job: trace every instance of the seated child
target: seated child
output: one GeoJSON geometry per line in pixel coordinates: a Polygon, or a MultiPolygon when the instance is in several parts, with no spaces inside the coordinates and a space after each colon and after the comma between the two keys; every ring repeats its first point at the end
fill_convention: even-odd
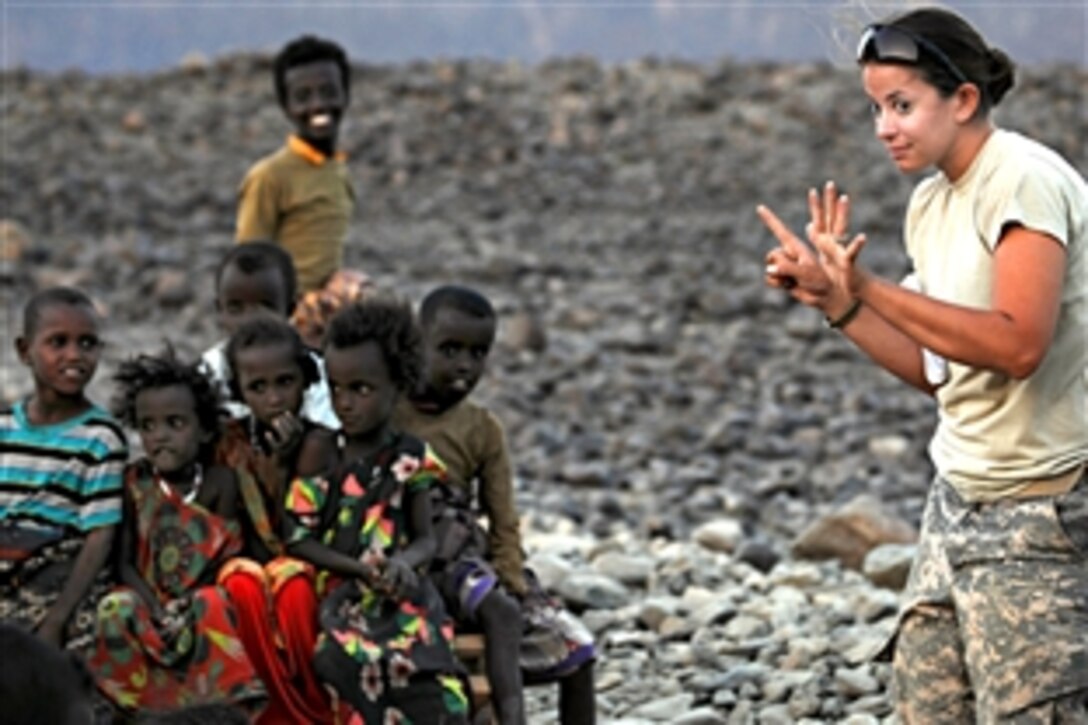
{"type": "Polygon", "coordinates": [[[595,703],[592,679],[593,642],[587,630],[568,613],[559,609],[540,589],[534,577],[526,576],[513,494],[512,471],[503,427],[493,413],[467,399],[482,376],[496,333],[496,315],[490,302],[475,290],[448,285],[432,291],[421,304],[420,317],[424,346],[424,370],[420,385],[397,407],[393,423],[429,442],[448,466],[448,493],[436,516],[439,550],[431,569],[450,609],[459,622],[480,626],[486,639],[485,662],[500,722],[523,722],[520,672],[534,680],[560,679],[561,721],[566,725],[595,722],[595,703]],[[488,518],[487,534],[480,533],[473,484],[478,484],[478,507],[488,518]],[[522,637],[522,617],[527,629],[522,637]]]}
{"type": "Polygon", "coordinates": [[[419,576],[433,553],[429,488],[442,478],[443,467],[422,441],[393,429],[389,419],[399,394],[413,386],[419,371],[419,340],[410,309],[398,303],[375,299],[343,309],[331,322],[325,350],[335,408],[343,424],[338,436],[339,460],[329,477],[295,478],[290,485],[287,508],[292,527],[289,550],[320,568],[321,628],[315,663],[319,674],[363,722],[465,723],[467,700],[450,643],[452,635],[438,594],[428,578],[419,576]]]}
{"type": "Polygon", "coordinates": [[[258,316],[240,325],[226,346],[232,396],[246,403],[250,416],[229,422],[217,448],[217,459],[235,471],[243,504],[242,519],[246,535],[245,558],[230,560],[220,573],[219,581],[228,590],[237,612],[242,641],[268,689],[269,703],[259,723],[328,722],[331,718],[327,694],[316,678],[311,664],[317,635],[317,604],[310,565],[285,555],[283,533],[286,484],[290,477],[326,471],[336,458],[333,432],[300,415],[303,393],[317,377],[315,362],[296,332],[286,321],[270,316],[258,316]]]}
{"type": "Polygon", "coordinates": [[[240,530],[234,518],[237,489],[231,469],[207,463],[211,446],[219,427],[219,398],[214,385],[193,366],[179,362],[170,348],[159,357],[143,355],[122,363],[115,377],[120,387],[115,413],[139,433],[146,456],[128,465],[124,473],[125,516],[121,528],[120,573],[123,584],[99,603],[96,649],[89,663],[104,694],[123,711],[166,710],[183,705],[218,702],[255,705],[264,701],[264,691],[238,637],[226,591],[214,585],[219,566],[241,549],[240,530]]]}
{"type": "Polygon", "coordinates": [[[62,652],[19,626],[0,622],[0,648],[5,664],[0,671],[0,720],[6,725],[90,725],[94,722],[92,709],[93,681],[79,658],[70,652],[62,652]]]}
{"type": "Polygon", "coordinates": [[[272,72],[279,105],[295,130],[281,149],[259,160],[247,172],[240,188],[236,228],[236,241],[273,240],[289,252],[297,272],[303,294],[321,289],[342,265],[343,249],[355,203],[355,194],[342,155],[336,151],[340,124],[350,100],[350,65],[342,48],[334,42],[306,35],[289,42],[276,57],[272,72]]]}
{"type": "Polygon", "coordinates": [[[34,390],[27,398],[0,413],[0,621],[13,621],[36,631],[47,642],[83,651],[93,642],[95,602],[108,587],[108,571],[104,568],[122,509],[121,473],[129,452],[120,424],[86,397],[85,389],[95,373],[101,351],[100,320],[90,300],[78,290],[60,287],[40,291],[29,300],[23,312],[23,333],[14,340],[18,356],[34,377],[34,390]]]}
{"type": "MultiPolygon", "coordinates": [[[[255,316],[266,314],[287,320],[295,306],[296,288],[294,268],[288,254],[281,248],[269,242],[255,242],[232,248],[222,259],[215,275],[217,316],[219,324],[229,338],[241,324],[255,316]]],[[[305,388],[301,412],[302,416],[333,429],[339,425],[331,406],[322,362],[319,354],[311,352],[318,377],[305,388]]],[[[234,418],[244,418],[250,414],[242,399],[230,399],[229,384],[230,372],[225,353],[227,340],[223,340],[205,352],[201,358],[205,372],[219,384],[221,392],[227,400],[225,407],[234,418]]]]}

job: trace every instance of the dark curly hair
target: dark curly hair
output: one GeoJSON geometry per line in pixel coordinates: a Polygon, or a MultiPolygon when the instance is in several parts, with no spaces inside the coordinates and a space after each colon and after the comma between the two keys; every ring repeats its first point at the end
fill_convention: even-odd
{"type": "Polygon", "coordinates": [[[478,319],[492,320],[496,319],[496,313],[491,303],[483,294],[471,288],[455,285],[444,285],[433,290],[424,297],[419,309],[420,323],[424,328],[429,327],[441,309],[451,309],[478,319]]]}
{"type": "Polygon", "coordinates": [[[187,388],[191,391],[199,424],[204,431],[214,434],[220,432],[221,408],[222,402],[218,387],[203,373],[198,364],[184,362],[178,358],[172,346],[167,344],[163,352],[156,355],[142,354],[121,363],[114,377],[119,388],[111,406],[114,414],[130,428],[137,429],[136,410],[136,398],[142,391],[179,385],[187,388]]]}
{"type": "Polygon", "coordinates": [[[284,290],[287,298],[288,309],[283,312],[288,315],[292,312],[297,296],[297,277],[294,263],[289,253],[281,246],[273,242],[260,240],[250,241],[232,246],[221,259],[215,273],[215,291],[218,298],[223,275],[228,268],[234,267],[248,276],[269,268],[278,270],[284,282],[284,290]]]}
{"type": "Polygon", "coordinates": [[[419,331],[408,303],[397,299],[376,297],[345,307],[334,316],[329,325],[325,340],[325,348],[343,349],[372,341],[379,346],[395,387],[402,392],[416,388],[422,372],[422,345],[419,331]]]}
{"type": "Polygon", "coordinates": [[[265,346],[283,343],[290,347],[292,356],[302,371],[304,389],[320,380],[320,373],[310,352],[295,329],[285,320],[268,316],[259,316],[242,324],[231,337],[226,346],[225,354],[230,370],[228,385],[232,397],[241,402],[245,402],[238,384],[237,365],[237,356],[240,351],[259,346],[265,346]]]}
{"type": "Polygon", "coordinates": [[[27,338],[32,338],[37,330],[43,310],[55,306],[83,307],[89,310],[97,316],[97,312],[91,299],[83,292],[75,288],[59,286],[44,289],[34,294],[25,305],[23,312],[23,335],[27,338]]]}
{"type": "MultiPolygon", "coordinates": [[[[910,34],[923,38],[941,51],[969,81],[979,88],[981,96],[977,116],[986,116],[992,107],[997,106],[1015,83],[1015,64],[1002,50],[990,46],[979,32],[963,18],[951,11],[940,7],[925,7],[903,13],[888,20],[885,25],[898,28],[910,34]]],[[[960,82],[940,58],[936,57],[923,46],[917,62],[891,61],[887,62],[917,67],[927,82],[936,87],[943,97],[949,97],[958,89],[960,82]]],[[[869,54],[858,60],[862,63],[872,60],[869,54]]]]}
{"type": "Polygon", "coordinates": [[[350,99],[350,65],[346,54],[338,43],[311,35],[303,35],[288,43],[275,57],[273,70],[275,91],[281,107],[286,108],[286,74],[289,69],[304,64],[323,61],[332,61],[339,67],[346,98],[350,99]]]}

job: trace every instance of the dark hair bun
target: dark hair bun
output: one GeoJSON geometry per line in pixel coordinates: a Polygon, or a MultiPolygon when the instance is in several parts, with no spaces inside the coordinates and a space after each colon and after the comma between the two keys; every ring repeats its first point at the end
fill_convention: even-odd
{"type": "Polygon", "coordinates": [[[987,53],[989,62],[988,76],[985,89],[993,105],[997,105],[1014,84],[1015,80],[1015,64],[1002,50],[995,48],[990,48],[987,53]]]}

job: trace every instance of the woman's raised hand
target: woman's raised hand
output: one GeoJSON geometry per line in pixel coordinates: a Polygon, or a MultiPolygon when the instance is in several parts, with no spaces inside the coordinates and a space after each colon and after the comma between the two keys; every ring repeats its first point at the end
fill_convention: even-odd
{"type": "Polygon", "coordinates": [[[815,307],[822,307],[825,299],[831,291],[831,281],[821,266],[812,248],[799,238],[767,207],[760,205],[756,213],[781,244],[766,254],[765,281],[768,286],[788,290],[793,297],[804,304],[815,307]]]}
{"type": "Polygon", "coordinates": [[[833,182],[827,182],[822,195],[814,189],[809,191],[808,197],[810,220],[806,227],[806,234],[811,246],[800,239],[768,208],[762,205],[757,208],[757,214],[779,241],[780,246],[766,255],[765,283],[769,286],[788,290],[793,297],[804,304],[818,308],[830,317],[837,317],[851,305],[854,292],[851,285],[855,277],[862,281],[864,273],[854,265],[854,260],[864,244],[864,235],[857,235],[852,243],[844,249],[839,242],[846,235],[850,209],[848,196],[838,194],[833,182]]]}
{"type": "Polygon", "coordinates": [[[822,194],[815,189],[810,189],[808,195],[810,221],[806,229],[808,239],[816,251],[819,263],[834,286],[846,292],[851,299],[855,297],[868,276],[855,262],[866,241],[864,234],[856,234],[851,239],[848,233],[850,210],[850,201],[847,195],[839,194],[834,181],[827,181],[822,194]]]}

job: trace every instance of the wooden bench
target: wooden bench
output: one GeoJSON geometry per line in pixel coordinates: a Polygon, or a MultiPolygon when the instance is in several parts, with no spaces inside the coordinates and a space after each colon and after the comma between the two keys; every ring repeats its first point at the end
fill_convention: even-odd
{"type": "Polygon", "coordinates": [[[470,699],[474,725],[489,725],[494,722],[490,709],[491,690],[484,663],[485,641],[483,634],[477,633],[460,633],[455,635],[453,646],[454,653],[469,671],[470,699]]]}

